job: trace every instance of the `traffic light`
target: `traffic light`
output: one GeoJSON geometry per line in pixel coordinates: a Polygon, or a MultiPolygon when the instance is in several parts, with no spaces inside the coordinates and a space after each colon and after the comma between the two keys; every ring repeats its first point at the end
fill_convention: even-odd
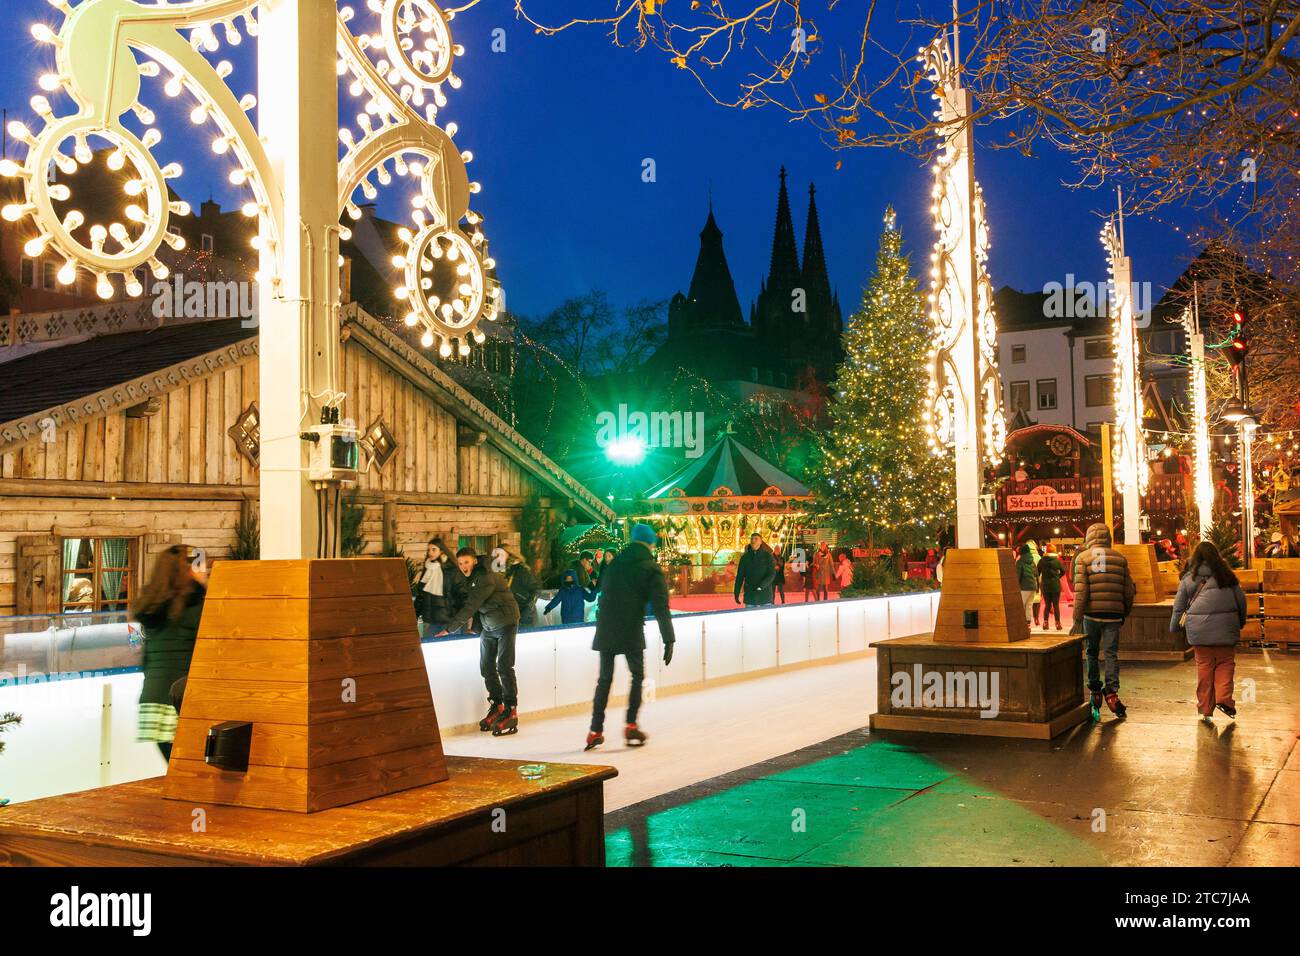
{"type": "Polygon", "coordinates": [[[1245,315],[1243,310],[1239,308],[1232,313],[1233,327],[1233,338],[1227,350],[1227,357],[1235,376],[1240,376],[1248,350],[1244,332],[1245,315]]]}

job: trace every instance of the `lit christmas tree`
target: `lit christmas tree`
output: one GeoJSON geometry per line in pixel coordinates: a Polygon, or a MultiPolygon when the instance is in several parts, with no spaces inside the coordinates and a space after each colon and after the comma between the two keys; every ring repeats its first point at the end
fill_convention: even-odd
{"type": "Polygon", "coordinates": [[[821,438],[822,458],[811,481],[819,521],[847,533],[860,536],[869,546],[896,549],[930,540],[951,518],[954,476],[951,457],[937,458],[931,453],[922,417],[927,391],[926,363],[930,345],[923,299],[903,251],[893,207],[887,210],[876,263],[876,271],[864,293],[862,307],[850,318],[845,335],[845,357],[832,392],[829,429],[821,438]]]}

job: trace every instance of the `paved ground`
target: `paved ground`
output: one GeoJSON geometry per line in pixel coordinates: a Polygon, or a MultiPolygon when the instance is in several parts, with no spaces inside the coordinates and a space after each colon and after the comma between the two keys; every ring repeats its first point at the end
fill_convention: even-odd
{"type": "MultiPolygon", "coordinates": [[[[1201,724],[1194,713],[1194,663],[1125,664],[1121,680],[1130,716],[1123,723],[1106,714],[1099,725],[1085,724],[1050,743],[917,734],[870,735],[861,729],[640,802],[606,815],[609,865],[776,865],[1295,865],[1300,863],[1300,656],[1263,652],[1238,655],[1239,721],[1218,718],[1213,727],[1201,724]]],[[[750,732],[761,735],[776,729],[784,716],[755,713],[750,732]]],[[[706,738],[698,745],[728,748],[726,738],[706,738]]],[[[628,777],[651,768],[626,766],[628,777]]]]}

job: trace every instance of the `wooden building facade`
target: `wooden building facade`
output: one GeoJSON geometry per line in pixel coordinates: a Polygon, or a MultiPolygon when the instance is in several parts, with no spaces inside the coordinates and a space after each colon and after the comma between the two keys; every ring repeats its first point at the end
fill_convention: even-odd
{"type": "MultiPolygon", "coordinates": [[[[0,365],[6,384],[0,399],[0,615],[122,609],[152,565],[152,555],[179,541],[216,557],[229,556],[241,521],[257,518],[256,409],[259,370],[257,332],[232,319],[138,330],[50,347],[0,365]]],[[[392,442],[391,456],[362,475],[356,488],[365,553],[377,554],[391,544],[418,560],[429,537],[440,537],[452,548],[466,542],[484,551],[500,544],[527,552],[539,543],[520,541],[524,509],[532,502],[554,523],[612,521],[610,509],[448,376],[433,360],[356,306],[345,306],[340,329],[344,390],[343,414],[367,434],[382,426],[392,442]]]]}

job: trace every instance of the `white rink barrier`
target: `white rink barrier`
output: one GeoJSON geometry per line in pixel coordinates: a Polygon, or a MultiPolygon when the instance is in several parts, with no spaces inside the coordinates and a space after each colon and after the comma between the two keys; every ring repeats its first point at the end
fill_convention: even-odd
{"type": "MultiPolygon", "coordinates": [[[[938,591],[895,596],[792,604],[759,609],[693,613],[673,616],[677,640],[672,666],[664,667],[657,623],[647,620],[646,691],[650,696],[660,689],[707,683],[864,652],[869,642],[930,631],[937,611],[938,591]]],[[[21,801],[146,778],[163,773],[166,767],[155,744],[135,741],[137,705],[143,675],[134,671],[70,674],[63,678],[15,685],[11,675],[0,675],[0,713],[12,711],[22,715],[22,724],[4,733],[5,751],[0,757],[0,800],[21,801]]],[[[521,713],[535,713],[589,703],[597,679],[598,657],[592,650],[593,624],[526,631],[518,638],[516,661],[521,713]]],[[[467,638],[423,644],[439,725],[446,728],[475,724],[486,710],[478,659],[479,640],[467,638]]],[[[618,664],[612,695],[625,695],[629,689],[626,668],[618,664]]]]}
{"type": "MultiPolygon", "coordinates": [[[[657,622],[649,619],[645,625],[647,646],[645,661],[646,693],[684,685],[698,685],[863,652],[876,640],[931,632],[937,612],[939,591],[892,596],[790,604],[763,608],[675,615],[673,620],[676,643],[672,665],[664,666],[657,622]]],[[[537,713],[590,703],[598,673],[598,655],[591,650],[595,627],[591,624],[523,632],[518,637],[515,665],[521,714],[537,713]]],[[[463,639],[428,643],[423,647],[440,726],[447,728],[476,724],[486,711],[485,693],[479,671],[478,640],[463,639]]],[[[611,695],[625,695],[630,687],[626,667],[618,663],[611,695]]]]}

